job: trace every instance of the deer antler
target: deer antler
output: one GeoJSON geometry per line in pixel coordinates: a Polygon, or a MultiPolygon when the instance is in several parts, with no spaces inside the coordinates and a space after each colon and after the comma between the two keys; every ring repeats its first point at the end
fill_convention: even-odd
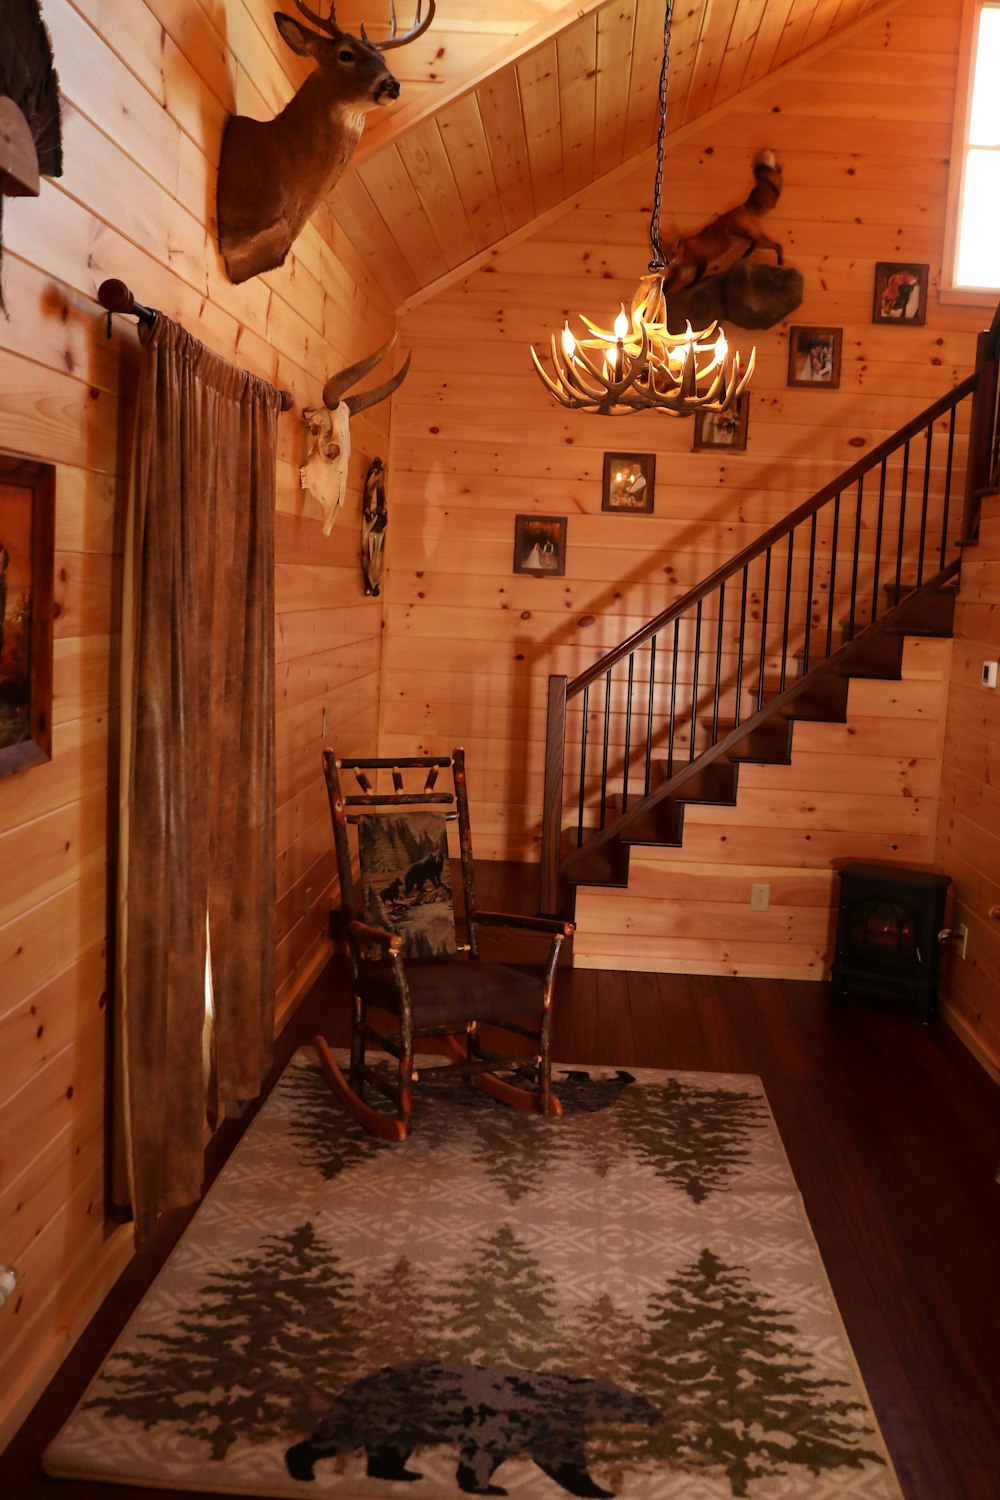
{"type": "Polygon", "coordinates": [[[367,36],[363,23],[360,29],[361,39],[379,51],[387,50],[407,44],[423,34],[429,27],[435,14],[436,0],[428,0],[429,9],[426,18],[421,21],[422,0],[417,0],[415,17],[413,25],[408,32],[401,36],[396,35],[397,25],[394,0],[390,0],[390,35],[386,40],[379,42],[371,42],[367,36]]]}
{"type": "MultiPolygon", "coordinates": [[[[373,42],[368,38],[363,22],[360,27],[361,40],[376,50],[382,51],[401,46],[419,37],[432,24],[437,0],[428,0],[428,15],[421,21],[423,0],[417,0],[414,23],[408,32],[401,36],[397,36],[397,21],[394,0],[390,0],[390,35],[385,41],[373,42]]],[[[342,35],[335,16],[335,0],[331,0],[328,17],[324,19],[302,0],[295,0],[295,4],[302,15],[318,29],[332,36],[342,35]]]]}
{"type": "Polygon", "coordinates": [[[300,0],[295,0],[296,5],[301,14],[317,28],[333,36],[338,36],[342,34],[336,21],[334,0],[331,0],[329,16],[325,19],[300,0]]]}

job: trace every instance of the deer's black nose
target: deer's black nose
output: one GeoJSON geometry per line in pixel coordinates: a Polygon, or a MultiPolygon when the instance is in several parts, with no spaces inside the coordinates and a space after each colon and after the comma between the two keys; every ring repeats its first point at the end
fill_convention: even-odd
{"type": "Polygon", "coordinates": [[[380,82],[375,93],[376,101],[380,103],[397,99],[401,91],[401,86],[398,80],[392,77],[387,77],[380,82]]]}

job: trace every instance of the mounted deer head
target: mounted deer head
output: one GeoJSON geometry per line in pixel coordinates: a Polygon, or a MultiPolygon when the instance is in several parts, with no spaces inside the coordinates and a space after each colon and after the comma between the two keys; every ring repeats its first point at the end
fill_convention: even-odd
{"type": "Polygon", "coordinates": [[[282,264],[290,248],[314,210],[330,193],[351,159],[362,132],[366,113],[399,97],[400,85],[386,65],[381,53],[414,40],[426,31],[434,16],[437,0],[428,0],[427,14],[421,19],[423,0],[417,0],[414,24],[407,33],[397,36],[394,0],[390,0],[390,36],[382,42],[369,42],[362,24],[360,39],[338,29],[333,0],[326,20],[299,0],[294,3],[316,31],[280,11],[274,16],[281,37],[299,55],[312,58],[317,65],[281,113],[269,122],[231,116],[223,136],[217,193],[220,247],[229,277],[235,284],[282,264]]]}
{"type": "Polygon", "coordinates": [[[336,513],[345,498],[350,454],[349,417],[388,398],[399,388],[408,373],[411,357],[409,353],[398,372],[386,382],[370,390],[353,395],[346,394],[352,386],[372,371],[393,349],[397,338],[394,333],[386,344],[370,355],[330,377],[324,386],[322,407],[304,409],[302,419],[313,436],[313,445],[306,463],[300,470],[300,486],[315,498],[323,511],[323,535],[329,535],[336,513]]]}

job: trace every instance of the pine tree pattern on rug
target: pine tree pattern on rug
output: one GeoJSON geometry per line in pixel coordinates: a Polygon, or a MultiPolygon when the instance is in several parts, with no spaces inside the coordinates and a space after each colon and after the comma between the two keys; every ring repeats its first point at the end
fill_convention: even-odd
{"type": "Polygon", "coordinates": [[[336,1108],[308,1054],[299,1054],[243,1141],[79,1407],[45,1457],[50,1473],[257,1495],[394,1496],[439,1500],[470,1494],[556,1500],[559,1494],[639,1500],[836,1500],[899,1500],[899,1491],[850,1351],[758,1080],[743,1076],[563,1069],[555,1079],[566,1113],[548,1121],[506,1110],[474,1088],[444,1089],[424,1103],[410,1139],[402,1147],[374,1141],[336,1108]]]}

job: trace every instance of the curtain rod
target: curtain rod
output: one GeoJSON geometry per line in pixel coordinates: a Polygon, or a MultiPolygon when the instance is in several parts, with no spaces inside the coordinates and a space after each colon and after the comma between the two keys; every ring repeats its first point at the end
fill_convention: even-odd
{"type": "MultiPolygon", "coordinates": [[[[151,325],[156,315],[154,310],[137,302],[126,284],[116,279],[110,279],[101,283],[97,291],[97,301],[109,312],[109,336],[110,336],[110,313],[134,314],[143,325],[151,325]]],[[[281,409],[286,412],[294,406],[294,398],[290,392],[281,389],[281,409]]]]}

